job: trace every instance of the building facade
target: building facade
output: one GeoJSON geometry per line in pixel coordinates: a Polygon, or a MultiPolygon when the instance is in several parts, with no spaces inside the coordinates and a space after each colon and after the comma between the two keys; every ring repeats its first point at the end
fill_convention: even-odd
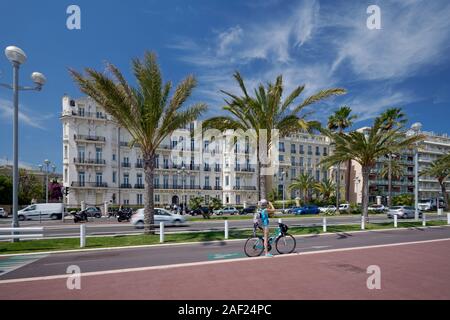
{"type": "MultiPolygon", "coordinates": [[[[82,201],[88,205],[100,205],[106,202],[114,204],[144,205],[144,175],[142,155],[138,145],[131,146],[131,137],[127,131],[119,127],[112,117],[88,97],[73,99],[65,95],[62,100],[63,154],[63,182],[70,190],[67,200],[68,206],[79,206],[82,201]]],[[[193,122],[189,126],[178,130],[161,144],[157,154],[154,180],[156,205],[163,205],[188,203],[190,198],[199,196],[204,197],[206,204],[213,197],[221,200],[224,205],[244,205],[257,203],[256,150],[249,137],[238,137],[231,131],[223,133],[202,134],[198,138],[201,122],[193,122]]],[[[319,166],[320,159],[329,153],[329,139],[319,135],[298,134],[280,140],[271,186],[276,189],[288,199],[300,196],[298,192],[287,192],[287,187],[292,179],[301,173],[308,173],[318,181],[329,177],[329,173],[319,166]]]]}

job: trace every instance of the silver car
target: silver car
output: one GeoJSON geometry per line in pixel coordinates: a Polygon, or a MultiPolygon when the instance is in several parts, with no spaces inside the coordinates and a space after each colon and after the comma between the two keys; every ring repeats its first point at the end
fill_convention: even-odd
{"type": "MultiPolygon", "coordinates": [[[[180,215],[171,213],[167,210],[160,208],[155,208],[154,219],[155,224],[159,225],[160,222],[164,222],[166,226],[167,225],[177,225],[186,223],[185,217],[180,215]]],[[[131,222],[135,227],[140,229],[144,227],[144,209],[138,209],[135,214],[131,218],[131,222]]]]}
{"type": "MultiPolygon", "coordinates": [[[[399,218],[405,219],[410,218],[414,218],[415,216],[415,208],[410,206],[393,206],[388,209],[387,217],[389,218],[393,218],[395,214],[399,218]]],[[[419,210],[419,218],[420,216],[421,218],[422,214],[419,210]]]]}

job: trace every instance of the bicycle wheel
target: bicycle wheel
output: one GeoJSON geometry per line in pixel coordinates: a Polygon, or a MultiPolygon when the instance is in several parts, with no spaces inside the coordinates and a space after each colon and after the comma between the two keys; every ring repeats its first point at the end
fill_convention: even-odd
{"type": "Polygon", "coordinates": [[[276,250],[281,254],[288,254],[294,252],[296,247],[296,242],[295,238],[291,235],[290,234],[286,234],[276,239],[276,244],[275,242],[276,250]]]}
{"type": "Polygon", "coordinates": [[[259,237],[252,237],[248,239],[247,240],[245,244],[244,249],[245,254],[249,257],[256,257],[262,254],[264,247],[263,239],[259,237]]]}

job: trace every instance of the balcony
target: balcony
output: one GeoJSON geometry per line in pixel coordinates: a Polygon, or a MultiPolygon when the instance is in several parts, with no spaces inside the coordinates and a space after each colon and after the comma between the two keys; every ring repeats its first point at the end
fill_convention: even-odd
{"type": "Polygon", "coordinates": [[[248,173],[252,173],[255,172],[255,168],[249,167],[236,167],[234,168],[236,172],[248,173]]]}
{"type": "Polygon", "coordinates": [[[219,166],[215,166],[214,171],[216,172],[220,172],[221,171],[221,167],[219,166]]]}
{"type": "Polygon", "coordinates": [[[121,165],[123,168],[130,168],[131,167],[131,163],[127,162],[122,162],[121,165]]]}
{"type": "Polygon", "coordinates": [[[135,164],[135,168],[137,168],[140,169],[138,168],[142,169],[143,167],[143,163],[140,162],[135,164]]]}
{"type": "Polygon", "coordinates": [[[106,165],[106,161],[102,159],[98,159],[74,158],[74,163],[77,165],[106,165]]]}
{"type": "Polygon", "coordinates": [[[210,186],[205,186],[204,185],[203,190],[212,190],[212,187],[210,186]]]}
{"type": "Polygon", "coordinates": [[[250,191],[254,191],[256,190],[256,186],[233,186],[233,190],[237,190],[250,191]]]}
{"type": "Polygon", "coordinates": [[[108,119],[107,115],[102,113],[86,112],[77,112],[73,111],[71,112],[66,112],[62,113],[62,117],[67,116],[72,116],[76,117],[87,118],[97,120],[108,120],[108,119]]]}
{"type": "Polygon", "coordinates": [[[216,186],[215,185],[214,190],[222,190],[223,189],[222,186],[216,186]]]}
{"type": "MultiPolygon", "coordinates": [[[[154,188],[160,190],[183,190],[183,187],[180,185],[155,185],[154,188]]],[[[202,190],[201,186],[197,185],[185,185],[184,190],[202,190]]]]}
{"type": "MultiPolygon", "coordinates": [[[[135,184],[134,187],[136,189],[145,189],[145,188],[144,184],[135,184]]],[[[156,188],[156,185],[153,187],[156,188]]]]}
{"type": "Polygon", "coordinates": [[[77,141],[87,142],[104,143],[106,142],[106,138],[102,136],[81,135],[76,135],[75,133],[74,138],[74,140],[77,141]]]}
{"type": "Polygon", "coordinates": [[[204,171],[210,172],[211,171],[211,167],[207,166],[205,166],[204,169],[204,171]]]}
{"type": "Polygon", "coordinates": [[[127,183],[122,183],[120,186],[120,188],[126,189],[130,189],[132,188],[131,184],[127,183]]]}
{"type": "Polygon", "coordinates": [[[74,181],[71,183],[71,187],[90,188],[108,188],[107,183],[101,182],[90,182],[78,181],[74,181]]]}

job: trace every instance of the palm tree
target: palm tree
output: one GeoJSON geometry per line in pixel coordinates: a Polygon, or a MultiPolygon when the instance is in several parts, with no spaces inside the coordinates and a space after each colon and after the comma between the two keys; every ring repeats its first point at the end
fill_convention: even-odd
{"type": "Polygon", "coordinates": [[[308,174],[305,173],[301,174],[296,178],[292,180],[294,181],[289,185],[288,190],[290,191],[294,190],[298,190],[303,193],[303,197],[304,203],[305,205],[309,200],[309,194],[311,189],[315,186],[316,182],[313,177],[308,174]]]}
{"type": "Polygon", "coordinates": [[[231,114],[229,115],[210,118],[203,123],[203,129],[215,128],[223,131],[229,129],[248,131],[252,130],[254,134],[251,140],[256,142],[256,152],[258,187],[258,199],[266,198],[267,172],[261,178],[262,170],[270,166],[270,160],[274,142],[272,134],[274,129],[278,130],[279,137],[283,137],[298,131],[309,131],[321,125],[316,121],[305,120],[309,113],[300,114],[304,108],[332,96],[344,94],[346,90],[339,88],[334,88],[322,90],[308,97],[296,105],[292,105],[305,89],[304,85],[296,87],[287,97],[283,99],[283,79],[280,74],[273,83],[268,83],[266,87],[261,83],[254,92],[254,96],[250,96],[240,73],[236,72],[234,77],[238,84],[243,95],[239,96],[225,91],[220,91],[227,96],[223,110],[231,114]],[[266,134],[265,144],[260,146],[260,138],[266,134]]]}
{"type": "Polygon", "coordinates": [[[171,82],[163,82],[161,72],[154,53],[146,52],[143,60],[137,59],[132,60],[133,72],[138,85],[135,89],[128,84],[122,74],[114,65],[107,63],[107,70],[112,74],[111,78],[103,72],[96,71],[89,68],[85,68],[86,76],[74,70],[69,70],[72,77],[82,92],[89,96],[112,116],[118,124],[129,132],[132,138],[130,145],[139,145],[143,155],[145,175],[145,234],[153,233],[154,213],[154,174],[156,150],[165,138],[169,136],[177,129],[182,127],[198,118],[208,108],[205,104],[199,103],[187,108],[182,109],[184,103],[191,94],[197,82],[193,76],[189,76],[180,83],[171,97],[169,97],[172,86],[171,82]]]}
{"type": "Polygon", "coordinates": [[[324,201],[328,201],[331,196],[335,193],[336,189],[336,187],[334,183],[331,179],[326,179],[318,183],[317,181],[313,188],[320,194],[321,194],[324,201]]]}
{"type": "MultiPolygon", "coordinates": [[[[379,119],[382,123],[382,128],[387,131],[391,130],[396,127],[400,127],[406,124],[407,121],[406,116],[403,112],[401,108],[389,108],[380,115],[379,119]]],[[[390,207],[392,202],[392,178],[393,174],[392,159],[392,154],[388,154],[388,171],[387,175],[388,179],[388,195],[389,193],[388,202],[388,207],[390,207]]]]}
{"type": "Polygon", "coordinates": [[[321,165],[330,166],[343,161],[353,160],[359,163],[362,167],[363,189],[362,199],[363,207],[363,214],[367,220],[369,193],[369,175],[370,171],[375,165],[378,158],[403,150],[407,148],[412,148],[415,143],[423,139],[423,135],[406,136],[401,126],[390,130],[384,130],[382,121],[378,117],[369,129],[362,131],[356,131],[348,133],[337,133],[329,131],[323,131],[332,139],[334,147],[334,153],[322,160],[321,165]]]}
{"type": "MultiPolygon", "coordinates": [[[[448,154],[432,162],[430,166],[420,173],[422,175],[427,175],[436,178],[441,188],[441,192],[444,200],[444,205],[447,209],[449,202],[448,195],[446,189],[446,181],[450,176],[450,154],[448,154]]],[[[438,202],[437,205],[438,208],[438,202]]]]}
{"type": "MultiPolygon", "coordinates": [[[[357,117],[356,115],[351,115],[352,109],[347,106],[342,106],[333,114],[329,116],[327,125],[328,129],[336,132],[342,133],[346,129],[352,126],[353,122],[357,117]]],[[[340,200],[341,189],[340,184],[340,170],[341,164],[337,162],[336,181],[336,207],[339,208],[340,200]]],[[[351,161],[348,161],[347,166],[346,200],[349,201],[349,183],[350,175],[351,161]]]]}
{"type": "MultiPolygon", "coordinates": [[[[397,178],[397,179],[401,177],[405,174],[405,167],[401,162],[397,161],[393,161],[392,159],[396,157],[395,155],[391,154],[390,155],[390,159],[387,159],[389,160],[383,162],[383,165],[380,172],[380,176],[388,179],[388,184],[392,187],[392,178],[397,178]]],[[[391,194],[389,194],[389,197],[391,197],[391,194]]],[[[389,188],[391,191],[391,187],[389,188]]]]}

